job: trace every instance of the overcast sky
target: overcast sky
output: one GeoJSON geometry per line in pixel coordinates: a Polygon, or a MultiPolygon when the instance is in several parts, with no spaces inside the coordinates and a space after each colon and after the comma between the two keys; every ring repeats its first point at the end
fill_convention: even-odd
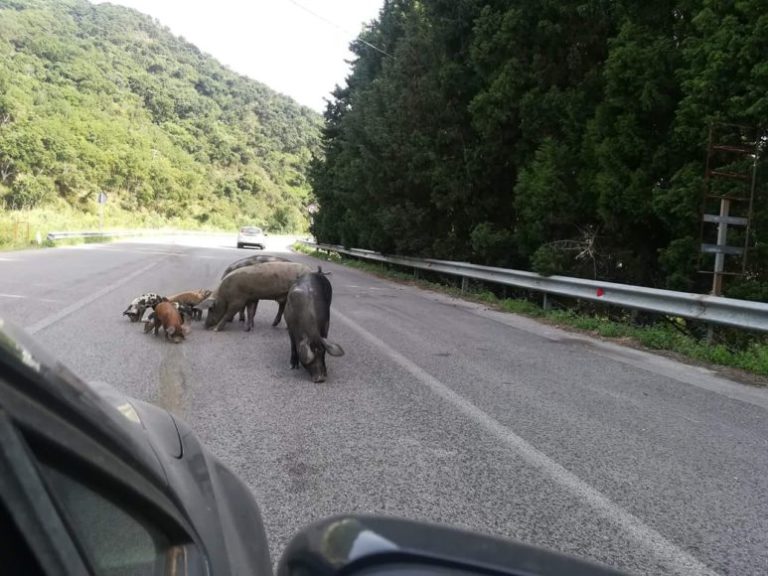
{"type": "MultiPolygon", "coordinates": [[[[382,0],[112,0],[111,3],[131,7],[156,18],[174,33],[181,36],[235,71],[257,80],[318,111],[324,110],[324,99],[336,84],[342,84],[350,68],[344,61],[353,58],[347,46],[357,36],[363,24],[377,17],[382,0]]],[[[98,4],[103,0],[90,0],[98,4]]]]}

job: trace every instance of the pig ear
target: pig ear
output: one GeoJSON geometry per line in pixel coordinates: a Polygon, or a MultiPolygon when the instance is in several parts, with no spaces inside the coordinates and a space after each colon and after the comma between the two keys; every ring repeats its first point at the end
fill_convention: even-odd
{"type": "Polygon", "coordinates": [[[315,357],[315,355],[311,348],[308,340],[305,339],[300,341],[298,349],[299,359],[302,365],[307,365],[311,364],[315,357]]]}
{"type": "Polygon", "coordinates": [[[340,357],[344,355],[345,353],[341,346],[328,340],[323,337],[322,343],[326,351],[332,356],[340,357]]]}

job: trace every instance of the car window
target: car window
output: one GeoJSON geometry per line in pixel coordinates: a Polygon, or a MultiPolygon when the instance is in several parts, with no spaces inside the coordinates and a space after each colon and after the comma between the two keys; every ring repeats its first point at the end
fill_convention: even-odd
{"type": "Polygon", "coordinates": [[[95,574],[107,576],[151,576],[164,574],[165,552],[169,546],[169,542],[159,529],[137,515],[135,511],[130,511],[107,498],[96,490],[54,468],[42,465],[43,474],[75,537],[90,563],[95,574]]]}

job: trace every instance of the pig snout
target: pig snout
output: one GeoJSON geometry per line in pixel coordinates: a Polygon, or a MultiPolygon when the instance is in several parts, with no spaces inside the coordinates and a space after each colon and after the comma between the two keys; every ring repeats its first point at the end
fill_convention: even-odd
{"type": "Polygon", "coordinates": [[[327,370],[325,362],[325,349],[321,346],[312,346],[309,341],[305,339],[299,343],[298,355],[300,362],[309,373],[311,378],[314,383],[321,383],[326,381],[327,377],[327,370]]]}
{"type": "Polygon", "coordinates": [[[327,370],[325,365],[324,358],[320,358],[318,354],[318,356],[314,362],[308,367],[313,383],[322,383],[326,381],[327,377],[327,370]]]}
{"type": "Polygon", "coordinates": [[[140,315],[137,307],[133,306],[129,306],[123,313],[124,316],[128,316],[131,322],[136,322],[140,320],[140,315]]]}

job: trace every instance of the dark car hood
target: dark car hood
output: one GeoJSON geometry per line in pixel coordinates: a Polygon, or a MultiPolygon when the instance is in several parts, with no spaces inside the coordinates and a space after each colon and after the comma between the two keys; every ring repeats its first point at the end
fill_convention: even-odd
{"type": "Polygon", "coordinates": [[[0,369],[18,373],[25,386],[22,392],[73,423],[106,446],[163,491],[174,502],[196,532],[208,555],[213,574],[242,573],[262,575],[272,573],[266,538],[259,509],[248,488],[225,466],[203,446],[191,430],[164,409],[130,397],[104,382],[85,382],[44,350],[21,330],[0,318],[0,369]]]}
{"type": "Polygon", "coordinates": [[[0,366],[22,373],[27,384],[24,393],[44,403],[56,412],[63,413],[120,453],[161,484],[166,484],[165,474],[133,401],[105,384],[88,385],[65,366],[48,353],[21,330],[0,318],[0,366]]]}

